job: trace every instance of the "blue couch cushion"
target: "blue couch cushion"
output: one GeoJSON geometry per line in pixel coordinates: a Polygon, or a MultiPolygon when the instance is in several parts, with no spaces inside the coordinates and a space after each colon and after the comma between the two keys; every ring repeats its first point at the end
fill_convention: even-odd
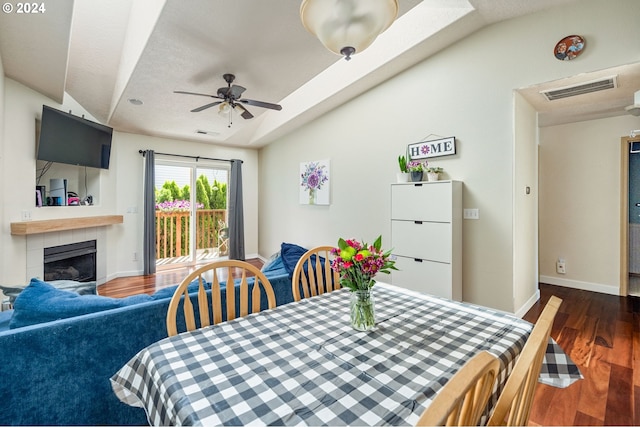
{"type": "Polygon", "coordinates": [[[9,325],[10,323],[11,318],[13,314],[13,310],[6,310],[8,311],[4,311],[0,312],[0,332],[10,329],[9,325]]]}
{"type": "Polygon", "coordinates": [[[92,313],[154,300],[151,296],[145,294],[122,298],[112,298],[95,295],[80,295],[76,293],[56,288],[49,284],[38,279],[34,278],[24,290],[17,297],[14,304],[14,312],[10,322],[11,329],[92,313]]]}
{"type": "Polygon", "coordinates": [[[281,245],[281,256],[283,263],[284,267],[289,274],[289,277],[292,277],[292,274],[298,261],[308,250],[307,249],[295,244],[287,243],[283,242],[281,245]]]}

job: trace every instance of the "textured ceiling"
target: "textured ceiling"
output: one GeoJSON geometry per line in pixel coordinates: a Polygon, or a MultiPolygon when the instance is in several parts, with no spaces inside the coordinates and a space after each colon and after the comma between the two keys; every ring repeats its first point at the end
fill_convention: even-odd
{"type": "MultiPolygon", "coordinates": [[[[6,75],[60,103],[67,92],[98,120],[122,131],[221,144],[259,147],[319,116],[488,24],[577,0],[400,0],[400,17],[371,47],[347,62],[326,50],[315,37],[306,32],[299,19],[299,0],[258,1],[252,0],[214,1],[206,0],[59,0],[43,14],[23,19],[14,14],[0,14],[0,53],[6,75]],[[215,100],[205,97],[175,94],[176,90],[212,94],[225,85],[223,73],[235,73],[237,84],[245,87],[244,98],[282,104],[282,112],[246,106],[256,118],[245,120],[235,114],[231,128],[227,118],[218,115],[216,107],[194,114],[190,110],[215,100]],[[143,101],[143,105],[135,106],[128,102],[131,97],[143,101]]],[[[619,114],[633,101],[633,90],[638,87],[638,72],[635,65],[613,70],[623,83],[614,91],[595,95],[578,108],[575,99],[551,104],[538,94],[540,90],[592,79],[592,75],[582,75],[521,90],[522,94],[540,113],[540,124],[547,125],[619,114]]]]}

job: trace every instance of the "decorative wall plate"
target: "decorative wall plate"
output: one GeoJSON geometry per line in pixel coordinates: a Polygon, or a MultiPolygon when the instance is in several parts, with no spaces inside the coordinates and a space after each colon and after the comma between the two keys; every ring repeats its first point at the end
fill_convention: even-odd
{"type": "Polygon", "coordinates": [[[584,49],[585,45],[585,39],[581,36],[575,35],[571,35],[564,38],[557,43],[554,49],[554,56],[559,60],[570,60],[575,58],[581,54],[584,49]]]}

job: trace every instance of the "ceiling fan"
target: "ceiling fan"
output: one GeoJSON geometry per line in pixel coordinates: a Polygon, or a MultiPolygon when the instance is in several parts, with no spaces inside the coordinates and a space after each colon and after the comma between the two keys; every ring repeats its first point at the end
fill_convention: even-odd
{"type": "Polygon", "coordinates": [[[241,98],[242,93],[247,89],[244,87],[232,84],[235,79],[235,75],[227,73],[222,76],[227,83],[227,87],[218,88],[216,95],[198,93],[183,91],[174,91],[174,93],[203,96],[219,99],[221,101],[216,101],[191,110],[191,112],[199,112],[212,107],[219,105],[219,113],[223,114],[228,112],[229,116],[229,127],[231,127],[232,121],[232,113],[235,109],[244,119],[250,119],[254,117],[245,107],[243,104],[280,111],[282,109],[281,105],[249,99],[245,99],[241,98]]]}

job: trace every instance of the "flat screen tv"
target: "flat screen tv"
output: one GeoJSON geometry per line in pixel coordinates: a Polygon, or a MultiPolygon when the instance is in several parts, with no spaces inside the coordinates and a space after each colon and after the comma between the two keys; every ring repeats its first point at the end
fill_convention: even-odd
{"type": "Polygon", "coordinates": [[[105,169],[109,168],[110,155],[112,136],[112,128],[43,105],[39,139],[37,146],[37,159],[39,160],[105,169]]]}

